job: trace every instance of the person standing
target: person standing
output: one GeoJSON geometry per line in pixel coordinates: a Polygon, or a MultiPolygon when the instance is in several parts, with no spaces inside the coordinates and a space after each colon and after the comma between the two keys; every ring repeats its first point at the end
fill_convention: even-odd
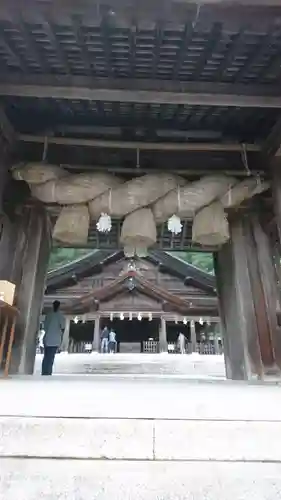
{"type": "Polygon", "coordinates": [[[44,347],[44,355],[42,363],[42,376],[52,375],[54,361],[57,351],[61,344],[64,331],[65,327],[65,319],[63,315],[60,310],[60,302],[56,300],[53,303],[53,311],[48,313],[45,318],[44,327],[45,333],[43,341],[44,347]]]}
{"type": "Polygon", "coordinates": [[[185,354],[185,337],[182,332],[180,332],[178,338],[178,346],[180,354],[185,354]]]}
{"type": "Polygon", "coordinates": [[[39,351],[40,349],[40,354],[43,354],[44,352],[44,340],[45,332],[42,326],[40,329],[38,341],[39,351]]]}
{"type": "Polygon", "coordinates": [[[109,352],[111,353],[115,353],[116,351],[116,334],[114,330],[112,328],[109,333],[109,352]]]}
{"type": "Polygon", "coordinates": [[[108,353],[108,349],[109,335],[109,331],[107,327],[108,326],[105,326],[102,331],[101,334],[101,353],[108,353]]]}

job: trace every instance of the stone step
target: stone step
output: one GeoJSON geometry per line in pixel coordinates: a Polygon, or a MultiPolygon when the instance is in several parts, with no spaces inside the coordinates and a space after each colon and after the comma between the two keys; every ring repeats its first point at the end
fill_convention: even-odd
{"type": "Polygon", "coordinates": [[[177,380],[169,378],[158,378],[140,379],[133,377],[111,376],[107,377],[97,376],[68,376],[63,376],[43,377],[14,378],[1,381],[0,403],[0,415],[40,417],[83,417],[147,419],[220,420],[281,421],[281,395],[280,386],[263,384],[257,385],[232,382],[216,382],[177,380]]]}
{"type": "Polygon", "coordinates": [[[234,500],[276,500],[280,498],[281,484],[281,464],[239,463],[163,462],[94,461],[82,460],[52,460],[0,459],[0,498],[7,500],[118,500],[234,500]]]}
{"type": "Polygon", "coordinates": [[[78,418],[54,418],[8,417],[1,416],[0,421],[0,457],[22,457],[86,459],[147,460],[154,461],[173,460],[206,461],[262,461],[281,462],[281,443],[280,422],[254,421],[229,421],[146,419],[78,418]]]}

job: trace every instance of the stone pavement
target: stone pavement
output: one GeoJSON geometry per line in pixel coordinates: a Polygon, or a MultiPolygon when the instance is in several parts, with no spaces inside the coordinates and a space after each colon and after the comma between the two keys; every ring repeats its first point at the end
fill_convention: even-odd
{"type": "Polygon", "coordinates": [[[281,466],[277,464],[214,463],[166,462],[150,462],[82,461],[66,460],[62,461],[42,460],[6,460],[1,460],[1,471],[0,496],[1,500],[135,500],[279,500],[281,496],[281,466]]]}
{"type": "Polygon", "coordinates": [[[281,393],[279,384],[250,384],[229,382],[223,379],[223,365],[221,359],[201,359],[182,357],[156,360],[130,355],[108,361],[114,370],[103,369],[106,358],[84,355],[61,355],[57,361],[57,371],[63,370],[64,375],[56,375],[51,378],[29,377],[0,380],[1,405],[0,410],[0,500],[68,499],[73,500],[158,500],[238,500],[275,500],[281,498],[281,393]],[[97,374],[78,375],[89,364],[95,367],[97,374]],[[154,376],[155,363],[162,367],[164,374],[154,376]],[[205,375],[206,367],[212,368],[210,376],[205,375]],[[68,373],[75,367],[78,374],[68,373]],[[141,373],[141,366],[145,366],[145,373],[141,373]],[[149,372],[148,364],[154,365],[149,372]]]}

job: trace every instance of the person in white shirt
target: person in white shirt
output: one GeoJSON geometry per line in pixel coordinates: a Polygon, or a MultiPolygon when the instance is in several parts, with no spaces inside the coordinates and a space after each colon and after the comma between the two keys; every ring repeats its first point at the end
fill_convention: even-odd
{"type": "Polygon", "coordinates": [[[115,353],[116,351],[116,334],[114,330],[112,328],[109,333],[109,352],[111,353],[115,353]]]}
{"type": "Polygon", "coordinates": [[[180,331],[178,338],[178,347],[181,354],[185,354],[185,337],[183,333],[181,332],[180,331]]]}
{"type": "Polygon", "coordinates": [[[43,328],[41,328],[39,334],[39,340],[38,338],[39,342],[38,342],[40,353],[43,354],[44,352],[44,340],[45,332],[43,328]]]}

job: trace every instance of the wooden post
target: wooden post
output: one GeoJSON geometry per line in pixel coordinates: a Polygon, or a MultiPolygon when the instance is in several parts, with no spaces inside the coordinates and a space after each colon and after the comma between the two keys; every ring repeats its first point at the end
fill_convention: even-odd
{"type": "MultiPolygon", "coordinates": [[[[257,265],[258,271],[252,276],[252,284],[254,291],[255,304],[260,343],[261,353],[263,363],[266,368],[272,368],[275,361],[281,369],[281,344],[279,337],[277,318],[278,299],[277,282],[273,259],[273,250],[269,238],[263,228],[258,213],[251,215],[251,222],[254,242],[256,246],[257,265]]],[[[250,262],[255,267],[255,259],[251,257],[250,262]]]]}
{"type": "Polygon", "coordinates": [[[190,322],[190,329],[191,347],[191,352],[194,353],[196,352],[197,340],[196,331],[195,322],[196,321],[192,320],[190,322]]]}
{"type": "Polygon", "coordinates": [[[16,317],[14,314],[14,317],[12,319],[12,323],[10,332],[9,337],[8,348],[7,353],[4,370],[4,377],[6,377],[8,376],[10,364],[11,362],[12,348],[14,340],[15,330],[16,321],[16,317]]]}
{"type": "Polygon", "coordinates": [[[95,352],[99,352],[100,348],[100,315],[96,316],[94,326],[94,330],[93,347],[93,351],[95,352]]]}
{"type": "Polygon", "coordinates": [[[17,238],[17,228],[16,224],[11,221],[8,216],[4,215],[1,220],[3,226],[2,233],[0,240],[0,280],[11,280],[11,274],[13,266],[14,256],[16,252],[17,238]]]}
{"type": "Polygon", "coordinates": [[[68,316],[66,316],[65,321],[65,330],[64,330],[62,342],[61,349],[62,352],[68,352],[69,342],[70,326],[71,322],[71,318],[68,316]]]}
{"type": "Polygon", "coordinates": [[[11,371],[15,373],[26,374],[32,374],[33,372],[36,349],[36,344],[39,327],[41,309],[43,300],[48,262],[51,245],[51,228],[48,216],[45,209],[42,205],[38,204],[39,205],[23,207],[21,216],[18,221],[17,244],[12,273],[11,274],[11,281],[16,284],[16,305],[19,310],[19,316],[15,336],[15,344],[13,348],[12,357],[11,371]]]}
{"type": "Polygon", "coordinates": [[[276,223],[279,236],[279,241],[281,244],[281,157],[276,157],[272,163],[272,193],[273,197],[274,211],[276,218],[276,223]]]}
{"type": "Polygon", "coordinates": [[[162,316],[161,315],[161,320],[159,332],[159,351],[160,353],[164,352],[168,352],[167,339],[166,321],[164,317],[162,316]]]}
{"type": "MultiPolygon", "coordinates": [[[[9,152],[7,149],[5,153],[1,143],[0,154],[0,211],[1,217],[4,213],[5,200],[11,194],[7,192],[7,187],[10,183],[11,179],[11,175],[9,171],[10,158],[10,154],[12,151],[14,144],[11,144],[11,148],[9,152]]],[[[14,200],[8,199],[9,203],[14,203],[14,200]]],[[[0,107],[0,122],[1,120],[1,109],[0,107]]],[[[1,132],[2,134],[2,129],[1,132]]]]}
{"type": "Polygon", "coordinates": [[[3,358],[4,350],[6,339],[7,330],[8,324],[8,316],[5,317],[5,319],[3,318],[3,314],[2,317],[2,321],[4,320],[3,327],[1,332],[0,343],[0,371],[1,369],[3,358]]]}
{"type": "Polygon", "coordinates": [[[281,260],[281,255],[279,242],[274,244],[272,244],[272,250],[273,264],[275,277],[275,281],[277,285],[277,312],[281,313],[281,260]]]}
{"type": "MultiPolygon", "coordinates": [[[[272,191],[274,207],[275,219],[279,237],[279,250],[281,246],[281,157],[277,157],[273,160],[272,167],[272,191]]],[[[277,327],[272,339],[275,361],[279,368],[281,368],[281,329],[277,321],[277,327]]],[[[278,290],[277,292],[277,305],[278,303],[278,290]]],[[[276,276],[274,281],[276,283],[276,276]]]]}
{"type": "Polygon", "coordinates": [[[230,222],[231,239],[215,254],[215,265],[221,322],[224,340],[224,350],[227,378],[241,380],[250,379],[255,373],[260,379],[263,375],[263,366],[261,356],[255,306],[254,302],[252,281],[249,267],[249,260],[255,258],[254,249],[248,245],[251,234],[251,230],[248,220],[242,216],[230,222]]]}

